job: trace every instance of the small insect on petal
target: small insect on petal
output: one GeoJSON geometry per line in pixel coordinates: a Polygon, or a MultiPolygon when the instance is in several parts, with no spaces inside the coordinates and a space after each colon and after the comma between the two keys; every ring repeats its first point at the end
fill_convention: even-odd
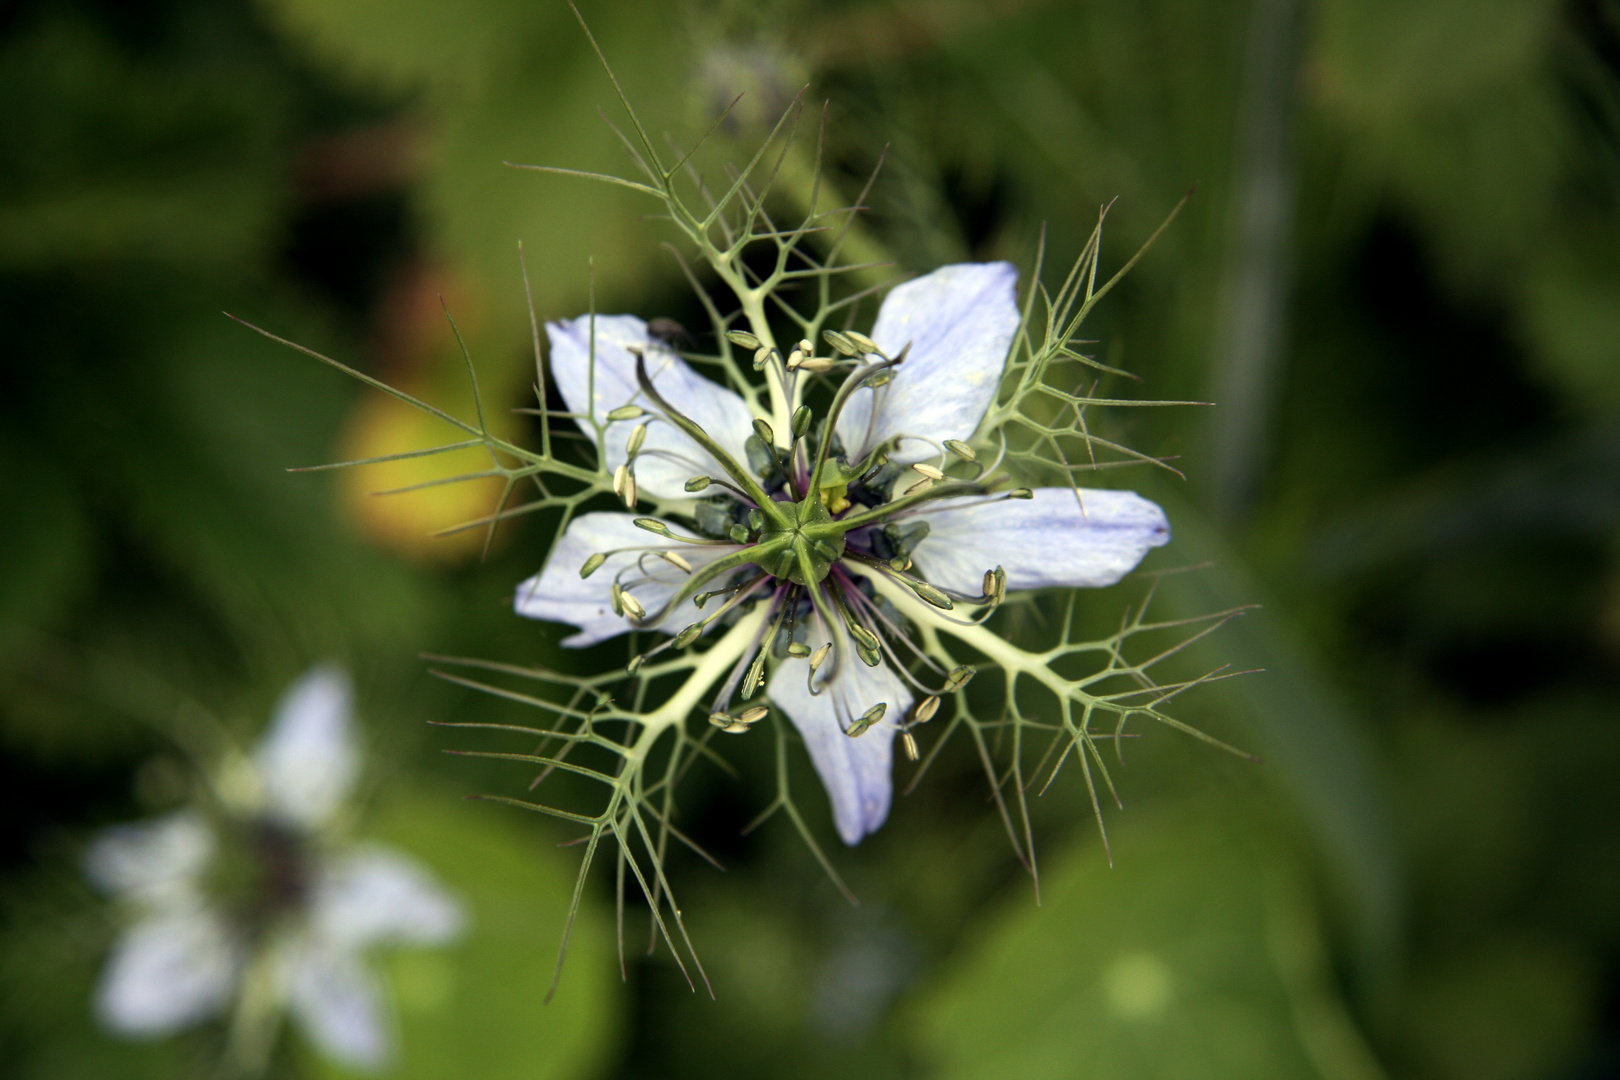
{"type": "Polygon", "coordinates": [[[631,404],[619,407],[606,414],[606,419],[611,422],[625,421],[638,418],[646,414],[646,410],[639,406],[631,404]]]}
{"type": "Polygon", "coordinates": [[[687,573],[691,573],[693,568],[689,561],[679,554],[672,551],[660,552],[663,559],[668,562],[687,573]]]}
{"type": "Polygon", "coordinates": [[[706,476],[697,476],[689,479],[685,482],[684,487],[685,491],[692,493],[703,491],[711,484],[711,479],[706,476]]]}
{"type": "Polygon", "coordinates": [[[606,553],[594,553],[587,558],[579,571],[581,579],[587,578],[604,564],[607,558],[606,553]]]}
{"type": "Polygon", "coordinates": [[[729,330],[726,335],[727,339],[733,344],[746,349],[758,349],[761,344],[757,336],[747,331],[739,330],[729,330]]]}
{"type": "Polygon", "coordinates": [[[639,452],[647,436],[648,428],[647,423],[642,423],[633,430],[627,442],[626,449],[627,455],[633,456],[639,452]]]}
{"type": "Polygon", "coordinates": [[[846,729],[845,734],[851,737],[858,737],[863,734],[883,718],[887,708],[887,703],[879,703],[866,711],[846,729]]]}
{"type": "Polygon", "coordinates": [[[976,453],[971,446],[959,440],[950,439],[944,441],[944,446],[955,455],[963,460],[972,462],[977,460],[976,453]]]}
{"type": "Polygon", "coordinates": [[[918,463],[911,466],[914,470],[925,477],[932,480],[939,481],[945,479],[945,475],[939,468],[923,463],[918,463]]]}

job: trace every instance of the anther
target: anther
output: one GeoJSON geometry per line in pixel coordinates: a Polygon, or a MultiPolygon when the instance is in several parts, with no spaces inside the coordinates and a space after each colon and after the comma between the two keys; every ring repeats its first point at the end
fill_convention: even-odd
{"type": "Polygon", "coordinates": [[[863,353],[874,353],[881,354],[882,351],[873,340],[865,335],[855,331],[846,331],[844,336],[863,353]]]}
{"type": "Polygon", "coordinates": [[[653,518],[642,517],[633,519],[633,524],[637,527],[664,537],[668,537],[672,534],[666,524],[653,518]]]}
{"type": "Polygon", "coordinates": [[[710,714],[709,721],[712,725],[723,730],[727,728],[735,722],[734,718],[730,714],[726,712],[717,711],[710,714]]]}
{"type": "Polygon", "coordinates": [[[845,734],[851,737],[859,737],[881,720],[887,709],[887,703],[879,703],[866,711],[845,730],[845,734]]]}
{"type": "Polygon", "coordinates": [[[818,648],[810,658],[810,669],[813,674],[822,664],[833,647],[831,642],[824,644],[818,648]]]}
{"type": "Polygon", "coordinates": [[[943,690],[948,693],[960,690],[971,680],[976,673],[976,667],[972,665],[960,665],[952,670],[946,678],[943,690]]]}
{"type": "Polygon", "coordinates": [[[737,722],[746,726],[756,723],[769,714],[769,706],[756,706],[745,710],[736,717],[737,722]]]}
{"type": "Polygon", "coordinates": [[[644,415],[647,411],[638,405],[628,404],[606,413],[606,419],[611,422],[616,422],[634,419],[644,415]]]}
{"type": "Polygon", "coordinates": [[[728,530],[728,535],[733,542],[739,544],[745,544],[748,540],[748,531],[742,524],[732,524],[728,530]]]}
{"type": "Polygon", "coordinates": [[[1025,500],[1029,500],[1033,498],[1033,491],[1027,487],[1015,489],[1007,494],[1009,498],[1025,500]]]}
{"type": "Polygon", "coordinates": [[[624,493],[626,484],[630,476],[628,465],[622,464],[615,469],[613,476],[613,491],[616,496],[622,497],[624,493]]]}
{"type": "Polygon", "coordinates": [[[762,346],[755,350],[753,361],[753,367],[755,371],[762,370],[775,350],[762,346]]]}
{"type": "Polygon", "coordinates": [[[739,330],[728,330],[726,336],[731,343],[746,349],[758,349],[761,343],[757,336],[747,331],[739,330]]]}
{"type": "Polygon", "coordinates": [[[631,658],[626,667],[626,673],[633,676],[637,674],[644,663],[646,658],[646,654],[639,654],[631,658]]]}
{"type": "Polygon", "coordinates": [[[804,363],[807,358],[805,353],[796,348],[787,357],[785,366],[788,371],[795,371],[804,363]]]}
{"type": "Polygon", "coordinates": [[[675,636],[673,643],[674,647],[684,649],[694,642],[701,635],[703,628],[702,623],[695,623],[688,626],[675,636]]]}
{"type": "Polygon", "coordinates": [[[685,491],[692,493],[703,491],[711,484],[711,479],[706,476],[697,476],[691,478],[685,482],[684,487],[685,491]]]}
{"type": "Polygon", "coordinates": [[[676,552],[670,551],[660,552],[661,557],[665,560],[688,574],[692,573],[693,568],[689,561],[676,552]]]}
{"type": "Polygon", "coordinates": [[[641,619],[647,614],[643,605],[631,594],[621,588],[618,595],[618,599],[624,613],[633,619],[641,619]]]}
{"type": "Polygon", "coordinates": [[[768,447],[774,444],[774,432],[768,422],[761,418],[755,418],[752,422],[754,432],[764,444],[768,447]]]}
{"type": "Polygon", "coordinates": [[[765,522],[763,512],[756,507],[750,509],[747,513],[747,521],[749,529],[754,532],[758,532],[763,529],[765,522]]]}
{"type": "Polygon", "coordinates": [[[648,428],[647,423],[642,423],[633,430],[627,442],[626,449],[627,455],[633,456],[639,452],[647,436],[648,428]]]}
{"type": "Polygon", "coordinates": [[[638,500],[638,487],[636,479],[633,473],[627,473],[624,489],[622,495],[624,503],[627,509],[632,510],[636,507],[638,500]]]}
{"type": "Polygon", "coordinates": [[[959,440],[951,439],[943,441],[945,448],[964,461],[972,462],[977,460],[976,452],[966,443],[959,440]]]}
{"type": "Polygon", "coordinates": [[[930,696],[923,699],[915,708],[911,720],[911,724],[918,725],[926,723],[934,717],[940,705],[940,698],[936,696],[930,696]]]}
{"type": "Polygon", "coordinates": [[[952,610],[954,606],[953,602],[940,590],[925,582],[908,580],[906,584],[921,598],[935,607],[945,610],[952,610]]]}
{"type": "Polygon", "coordinates": [[[812,414],[809,406],[802,406],[793,413],[791,428],[792,436],[795,441],[802,439],[807,432],[812,418],[812,414]]]}
{"type": "Polygon", "coordinates": [[[824,357],[811,357],[802,361],[799,366],[800,370],[818,374],[823,373],[831,369],[834,363],[832,359],[824,357]]]}
{"type": "Polygon", "coordinates": [[[803,353],[808,357],[812,356],[814,352],[814,344],[807,339],[800,339],[796,346],[797,350],[803,353]]]}
{"type": "Polygon", "coordinates": [[[811,651],[808,646],[798,642],[793,642],[788,645],[787,650],[789,656],[801,659],[811,655],[811,651]]]}
{"type": "Polygon", "coordinates": [[[936,481],[940,481],[945,478],[945,474],[939,468],[923,463],[917,463],[912,465],[913,470],[927,478],[936,481]]]}
{"type": "Polygon", "coordinates": [[[916,739],[910,731],[902,731],[902,740],[903,746],[909,760],[914,762],[920,759],[920,753],[916,739]]]}
{"type": "Polygon", "coordinates": [[[604,564],[607,558],[606,553],[595,553],[590,555],[581,567],[579,572],[581,579],[587,578],[604,564]]]}
{"type": "Polygon", "coordinates": [[[917,492],[926,490],[934,485],[935,480],[925,476],[916,483],[907,488],[902,494],[907,495],[917,492]]]}
{"type": "Polygon", "coordinates": [[[836,351],[846,356],[857,356],[858,348],[849,337],[839,331],[829,330],[824,330],[822,335],[824,340],[836,351]]]}

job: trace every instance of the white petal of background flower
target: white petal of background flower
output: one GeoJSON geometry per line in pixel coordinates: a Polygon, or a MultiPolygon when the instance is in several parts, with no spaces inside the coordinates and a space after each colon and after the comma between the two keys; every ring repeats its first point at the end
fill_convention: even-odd
{"type": "Polygon", "coordinates": [[[437,943],[453,939],[467,922],[462,907],[434,878],[428,870],[403,854],[380,847],[369,846],[347,851],[326,861],[314,886],[309,915],[311,931],[318,940],[351,949],[386,941],[437,943]]]}
{"type": "Polygon", "coordinates": [[[222,917],[207,908],[194,907],[153,914],[137,922],[120,936],[102,973],[96,992],[95,1007],[99,1020],[112,1031],[127,1036],[159,1037],[185,1028],[221,1013],[233,994],[241,960],[235,940],[222,917]]]}
{"type": "MultiPolygon", "coordinates": [[[[640,548],[670,545],[697,569],[733,550],[728,547],[686,545],[664,540],[634,525],[632,515],[615,512],[593,512],[574,518],[554,547],[541,573],[519,583],[514,600],[515,611],[524,616],[575,625],[581,631],[563,640],[564,646],[584,647],[634,629],[628,619],[612,612],[611,587],[619,570],[641,563],[652,579],[634,588],[632,594],[651,614],[678,591],[689,575],[657,556],[642,556],[640,548]],[[638,549],[609,557],[589,578],[581,579],[578,571],[591,554],[627,547],[638,549]]],[[[674,632],[702,617],[695,605],[688,600],[662,620],[659,627],[674,632]]],[[[625,575],[625,584],[644,579],[638,569],[625,575]]],[[[683,534],[690,530],[677,523],[671,527],[683,534]]],[[[718,581],[707,588],[720,588],[718,581]]]]}
{"type": "Polygon", "coordinates": [[[911,554],[923,576],[934,585],[968,595],[979,595],[984,572],[1000,564],[1006,572],[1009,590],[1051,587],[1100,587],[1114,584],[1139,563],[1149,549],[1165,544],[1170,539],[1169,523],[1159,506],[1133,492],[1082,488],[1078,501],[1073,490],[1066,488],[1036,488],[1031,499],[955,500],[929,507],[925,516],[931,531],[911,554]]]}
{"type": "MultiPolygon", "coordinates": [[[[589,378],[591,332],[589,316],[547,324],[552,374],[569,411],[603,420],[608,412],[627,404],[637,404],[653,413],[653,406],[641,391],[635,377],[635,359],[627,347],[644,349],[649,379],[669,404],[702,427],[735,461],[746,462],[744,444],[751,431],[752,415],[740,395],[693,370],[684,360],[661,346],[650,343],[645,323],[635,315],[598,316],[595,320],[596,367],[593,403],[589,378]]],[[[655,496],[672,499],[690,498],[682,485],[694,475],[724,476],[714,459],[668,421],[652,421],[635,467],[639,488],[655,496]]],[[[639,420],[616,422],[609,427],[603,452],[605,468],[612,471],[627,460],[626,443],[639,420]]]]}
{"type": "Polygon", "coordinates": [[[265,786],[268,813],[280,821],[307,830],[314,830],[329,821],[348,794],[360,766],[360,754],[352,722],[353,690],[347,674],[335,666],[325,665],[311,669],[286,691],[276,709],[271,726],[254,752],[254,763],[265,786]]]}
{"type": "Polygon", "coordinates": [[[342,1063],[362,1071],[375,1071],[388,1062],[392,1054],[393,1040],[380,986],[354,951],[326,946],[312,938],[295,952],[288,987],[289,1007],[309,1039],[321,1052],[342,1063]]]}
{"type": "MultiPolygon", "coordinates": [[[[854,393],[841,415],[836,429],[850,459],[859,459],[868,448],[895,434],[922,436],[940,443],[947,439],[969,439],[992,403],[1020,317],[1016,300],[1017,269],[1008,262],[948,265],[894,288],[884,300],[870,337],[893,358],[910,342],[910,349],[888,386],[854,393]]],[[[903,465],[935,457],[940,451],[920,441],[907,441],[890,457],[903,465]]]]}
{"type": "Polygon", "coordinates": [[[104,891],[149,905],[181,904],[194,895],[196,881],[215,850],[215,836],[201,816],[187,809],[154,819],[117,826],[102,831],[92,843],[84,858],[84,869],[92,883],[104,891]]]}
{"type": "Polygon", "coordinates": [[[844,664],[819,695],[812,696],[806,684],[807,663],[789,661],[779,664],[768,685],[769,698],[788,715],[805,741],[810,757],[831,800],[837,831],[846,844],[853,845],[882,825],[888,816],[892,797],[892,743],[900,720],[913,701],[912,693],[886,663],[869,668],[856,657],[852,644],[844,640],[844,664]],[[883,721],[854,739],[842,729],[880,701],[889,704],[883,721]]]}

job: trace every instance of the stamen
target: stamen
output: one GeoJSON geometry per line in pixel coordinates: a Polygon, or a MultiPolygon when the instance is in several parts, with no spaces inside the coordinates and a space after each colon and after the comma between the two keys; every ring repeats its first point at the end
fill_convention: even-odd
{"type": "Polygon", "coordinates": [[[753,366],[754,370],[759,371],[763,369],[776,350],[761,345],[755,352],[753,360],[753,366]]]}
{"type": "Polygon", "coordinates": [[[883,355],[882,351],[872,339],[861,333],[854,331],[846,331],[844,336],[863,353],[883,355]]]}
{"type": "Polygon", "coordinates": [[[815,374],[824,373],[834,367],[834,361],[829,358],[819,357],[811,357],[802,361],[798,369],[815,374]]]}
{"type": "Polygon", "coordinates": [[[697,476],[691,478],[685,482],[684,487],[685,491],[692,493],[701,492],[711,485],[711,479],[706,476],[697,476]]]}
{"type": "Polygon", "coordinates": [[[811,673],[816,672],[825,660],[833,646],[831,642],[827,642],[818,648],[811,657],[809,665],[811,673]]]}
{"type": "Polygon", "coordinates": [[[579,571],[581,579],[587,578],[604,564],[607,558],[606,553],[594,553],[588,557],[579,571]]]}
{"type": "Polygon", "coordinates": [[[693,572],[693,568],[689,561],[677,553],[672,551],[664,551],[659,553],[663,559],[680,569],[689,574],[693,572]]]}
{"type": "Polygon", "coordinates": [[[624,503],[627,510],[634,510],[638,501],[638,485],[633,472],[627,474],[623,496],[624,503]]]}
{"type": "Polygon", "coordinates": [[[955,455],[965,461],[972,462],[977,461],[977,456],[973,448],[966,443],[956,439],[946,439],[943,445],[955,455]]]}
{"type": "Polygon", "coordinates": [[[853,357],[858,355],[858,348],[850,338],[843,333],[833,330],[824,330],[822,334],[823,339],[835,350],[845,356],[853,357]]]}
{"type": "Polygon", "coordinates": [[[753,430],[767,448],[774,446],[774,432],[768,422],[761,418],[755,418],[752,422],[753,430]]]}
{"type": "Polygon", "coordinates": [[[925,698],[915,707],[911,721],[913,725],[923,724],[931,720],[938,710],[941,699],[937,696],[930,696],[925,698]]]}
{"type": "Polygon", "coordinates": [[[607,413],[605,419],[611,422],[616,422],[635,419],[645,415],[646,411],[642,406],[628,404],[614,409],[607,413]]]}
{"type": "Polygon", "coordinates": [[[944,692],[955,692],[966,686],[976,673],[976,667],[972,665],[960,665],[951,671],[944,684],[944,692]]]}
{"type": "Polygon", "coordinates": [[[845,734],[853,738],[862,735],[881,719],[889,706],[885,702],[875,705],[866,711],[845,730],[845,734]]]}
{"type": "Polygon", "coordinates": [[[613,491],[616,496],[623,497],[626,484],[630,475],[628,464],[622,464],[615,468],[613,479],[613,491]]]}
{"type": "Polygon", "coordinates": [[[935,480],[925,475],[921,480],[907,488],[902,494],[909,495],[927,490],[935,484],[935,480]]]}
{"type": "Polygon", "coordinates": [[[731,343],[746,349],[758,349],[761,343],[757,336],[750,332],[741,330],[728,330],[726,336],[731,343]]]}
{"type": "Polygon", "coordinates": [[[633,524],[637,527],[663,537],[672,537],[671,531],[666,524],[654,518],[641,517],[633,519],[633,524]]]}
{"type": "Polygon", "coordinates": [[[809,406],[802,406],[793,413],[791,428],[792,437],[796,441],[804,438],[812,419],[812,413],[809,406]]]}
{"type": "Polygon", "coordinates": [[[934,481],[939,481],[945,479],[945,474],[939,469],[933,466],[923,463],[917,463],[912,465],[912,469],[923,476],[934,481]]]}
{"type": "Polygon", "coordinates": [[[648,424],[642,423],[633,430],[627,442],[626,450],[629,456],[634,457],[642,447],[648,432],[648,424]]]}

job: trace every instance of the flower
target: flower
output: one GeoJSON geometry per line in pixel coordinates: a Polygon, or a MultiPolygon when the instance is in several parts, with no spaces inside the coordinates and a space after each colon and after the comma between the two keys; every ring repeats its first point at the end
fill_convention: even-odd
{"type": "Polygon", "coordinates": [[[368,947],[389,942],[443,943],[457,936],[465,922],[462,909],[421,865],[395,851],[375,845],[330,843],[328,837],[359,770],[360,756],[351,719],[352,690],[346,674],[329,666],[309,671],[286,692],[264,737],[251,756],[226,769],[217,795],[228,810],[211,818],[195,808],[108,829],[92,842],[84,863],[91,882],[131,907],[137,916],[114,945],[96,991],[95,1012],[106,1028],[128,1037],[161,1037],[234,1010],[237,1027],[265,1029],[283,1009],[291,1012],[315,1046],[343,1064],[366,1070],[378,1068],[391,1057],[392,1040],[379,988],[360,958],[368,947]]]}
{"type": "MultiPolygon", "coordinates": [[[[776,660],[765,691],[798,729],[829,795],[841,839],[853,845],[885,821],[891,801],[892,742],[907,714],[919,721],[973,673],[965,667],[947,672],[918,645],[892,598],[907,591],[927,603],[911,618],[961,625],[956,604],[995,606],[1011,590],[1112,585],[1170,536],[1163,510],[1131,492],[1064,488],[1006,489],[968,445],[993,402],[1019,325],[1015,267],[993,263],[949,265],[891,290],[870,333],[827,336],[846,359],[816,358],[805,340],[787,355],[763,345],[755,359],[796,406],[809,379],[839,368],[848,371],[819,427],[800,407],[787,427],[755,416],[743,396],[697,373],[632,316],[590,316],[548,324],[552,371],[563,399],[593,435],[628,509],[645,493],[690,523],[596,511],[572,518],[540,573],[519,584],[514,604],[520,614],[579,627],[563,644],[582,647],[637,628],[676,635],[661,648],[685,646],[763,602],[767,611],[717,698],[710,719],[725,731],[740,732],[765,713],[757,706],[739,710],[761,687],[767,656],[776,660]]],[[[732,341],[751,348],[754,335],[733,333],[732,341]]]]}

